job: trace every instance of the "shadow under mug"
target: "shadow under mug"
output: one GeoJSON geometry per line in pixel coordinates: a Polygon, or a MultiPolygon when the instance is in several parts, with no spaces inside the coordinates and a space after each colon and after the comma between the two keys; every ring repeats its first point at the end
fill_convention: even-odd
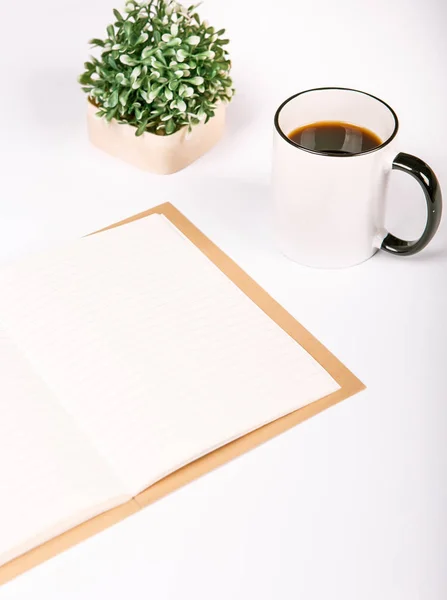
{"type": "Polygon", "coordinates": [[[434,236],[441,220],[442,198],[438,180],[430,167],[416,156],[397,152],[399,122],[395,112],[383,101],[367,93],[347,88],[318,88],[299,93],[284,101],[277,110],[274,120],[273,185],[276,236],[281,250],[291,259],[308,266],[327,268],[348,267],[365,261],[381,249],[397,255],[406,256],[414,254],[423,249],[434,236]],[[421,185],[427,204],[427,223],[423,233],[417,241],[404,241],[387,232],[384,225],[386,191],[390,173],[395,168],[413,176],[421,185]],[[334,121],[347,123],[368,129],[378,135],[382,141],[380,145],[368,151],[347,155],[310,150],[290,140],[288,134],[298,127],[324,121],[334,121]]]}

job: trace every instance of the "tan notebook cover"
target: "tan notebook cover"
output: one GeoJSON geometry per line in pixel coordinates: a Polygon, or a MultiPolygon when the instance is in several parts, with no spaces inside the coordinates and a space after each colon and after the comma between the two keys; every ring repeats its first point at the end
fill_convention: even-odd
{"type": "Polygon", "coordinates": [[[144,507],[197,478],[337,403],[362,390],[365,386],[334,356],[284,309],[174,207],[170,203],[165,203],[104,229],[120,226],[155,213],[163,214],[222,271],[236,285],[273,320],[319,362],[322,367],[336,380],[340,387],[336,392],[264,426],[212,452],[180,469],[156,483],[125,504],[100,515],[70,530],[0,567],[0,585],[95,534],[120,521],[144,507]]]}

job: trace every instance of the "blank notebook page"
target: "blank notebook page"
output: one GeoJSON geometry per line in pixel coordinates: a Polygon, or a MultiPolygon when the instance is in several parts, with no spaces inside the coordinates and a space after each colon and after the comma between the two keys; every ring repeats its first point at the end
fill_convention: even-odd
{"type": "Polygon", "coordinates": [[[112,474],[106,462],[101,460],[94,448],[72,422],[62,407],[58,405],[44,384],[32,371],[26,361],[0,328],[0,565],[95,515],[126,500],[119,482],[112,474]]]}
{"type": "Polygon", "coordinates": [[[136,494],[167,474],[198,457],[264,424],[333,392],[340,387],[315,360],[246,296],[210,261],[162,215],[151,216],[78,241],[52,254],[42,255],[0,272],[0,315],[8,334],[68,413],[73,416],[124,483],[129,493],[136,494]]]}

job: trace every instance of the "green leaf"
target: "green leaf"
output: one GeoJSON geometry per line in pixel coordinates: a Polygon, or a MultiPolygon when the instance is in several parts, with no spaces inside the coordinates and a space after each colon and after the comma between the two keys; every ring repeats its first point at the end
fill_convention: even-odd
{"type": "Polygon", "coordinates": [[[148,96],[148,103],[153,102],[153,101],[159,94],[162,88],[162,86],[158,86],[160,87],[154,87],[150,92],[148,96]]]}
{"type": "Polygon", "coordinates": [[[148,46],[144,48],[141,55],[141,59],[144,60],[150,57],[155,53],[157,49],[148,46]]]}
{"type": "Polygon", "coordinates": [[[105,46],[105,42],[103,40],[96,38],[94,38],[89,41],[89,44],[95,46],[103,47],[105,46]]]}
{"type": "Polygon", "coordinates": [[[110,108],[113,108],[117,106],[119,99],[119,97],[118,90],[114,90],[110,96],[107,102],[107,106],[110,108]]]}
{"type": "Polygon", "coordinates": [[[117,107],[111,109],[106,112],[106,120],[110,122],[115,116],[117,112],[117,107]]]}
{"type": "Polygon", "coordinates": [[[163,70],[165,67],[165,65],[161,62],[154,59],[151,64],[152,64],[153,67],[158,70],[163,70]]]}
{"type": "Polygon", "coordinates": [[[141,72],[141,68],[140,66],[136,66],[132,71],[130,76],[131,80],[135,80],[140,76],[141,72]]]}
{"type": "Polygon", "coordinates": [[[120,58],[120,62],[124,64],[125,65],[131,66],[135,65],[135,61],[130,56],[126,55],[121,55],[120,58]]]}
{"type": "Polygon", "coordinates": [[[168,121],[167,121],[165,129],[167,135],[169,135],[173,133],[175,129],[175,124],[172,119],[168,121]]]}
{"type": "Polygon", "coordinates": [[[113,12],[118,22],[122,22],[124,20],[120,13],[117,9],[113,9],[113,12]]]}
{"type": "Polygon", "coordinates": [[[204,82],[204,78],[200,76],[197,76],[187,80],[189,82],[194,85],[198,86],[203,84],[204,82]]]}
{"type": "Polygon", "coordinates": [[[167,43],[168,48],[169,47],[173,47],[181,45],[182,40],[180,38],[177,37],[172,39],[167,43]]]}
{"type": "Polygon", "coordinates": [[[224,45],[226,45],[230,43],[230,40],[228,39],[220,39],[219,38],[218,43],[223,46],[224,45]]]}
{"type": "Polygon", "coordinates": [[[88,73],[83,73],[79,76],[78,80],[81,85],[86,85],[93,84],[92,80],[91,79],[91,75],[88,73]]]}
{"type": "Polygon", "coordinates": [[[129,82],[128,81],[124,74],[122,72],[118,72],[120,73],[117,73],[115,78],[116,82],[120,84],[121,85],[128,85],[129,82]]]}
{"type": "Polygon", "coordinates": [[[141,44],[144,43],[148,40],[148,33],[144,32],[142,32],[137,39],[135,43],[135,45],[141,44]]]}
{"type": "Polygon", "coordinates": [[[181,49],[177,50],[176,57],[177,55],[177,60],[180,62],[184,61],[188,56],[188,53],[184,50],[180,48],[181,49]]]}
{"type": "Polygon", "coordinates": [[[186,39],[186,44],[187,42],[190,46],[191,45],[195,46],[199,44],[201,39],[200,37],[196,35],[192,35],[186,39]]]}
{"type": "Polygon", "coordinates": [[[155,55],[160,62],[165,66],[167,66],[167,61],[161,50],[162,49],[157,48],[155,52],[155,55]]]}
{"type": "Polygon", "coordinates": [[[147,119],[143,121],[138,127],[135,135],[138,136],[140,136],[145,132],[147,124],[147,119]]]}
{"type": "Polygon", "coordinates": [[[114,39],[114,29],[113,25],[108,25],[107,28],[107,33],[109,37],[110,38],[114,39]]]}
{"type": "Polygon", "coordinates": [[[132,28],[133,24],[131,21],[126,21],[124,24],[124,32],[127,38],[129,38],[132,32],[132,28]]]}
{"type": "Polygon", "coordinates": [[[131,89],[126,89],[122,91],[119,96],[119,101],[122,106],[126,106],[129,96],[131,92],[131,89]]]}
{"type": "Polygon", "coordinates": [[[119,70],[119,68],[113,56],[109,55],[107,58],[107,60],[111,67],[115,70],[119,70]]]}

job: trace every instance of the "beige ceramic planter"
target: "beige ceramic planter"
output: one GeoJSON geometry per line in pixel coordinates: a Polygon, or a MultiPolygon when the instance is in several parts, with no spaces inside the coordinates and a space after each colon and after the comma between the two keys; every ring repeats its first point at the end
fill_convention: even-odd
{"type": "Polygon", "coordinates": [[[160,174],[169,174],[181,170],[193,162],[214,146],[221,138],[224,130],[225,118],[225,105],[221,104],[216,111],[215,116],[209,120],[207,124],[195,125],[188,136],[186,127],[169,136],[160,136],[150,133],[145,133],[140,137],[135,137],[135,128],[126,124],[121,124],[113,120],[109,123],[104,119],[96,115],[97,108],[89,101],[87,117],[89,138],[94,145],[108,153],[142,169],[160,174]]]}

